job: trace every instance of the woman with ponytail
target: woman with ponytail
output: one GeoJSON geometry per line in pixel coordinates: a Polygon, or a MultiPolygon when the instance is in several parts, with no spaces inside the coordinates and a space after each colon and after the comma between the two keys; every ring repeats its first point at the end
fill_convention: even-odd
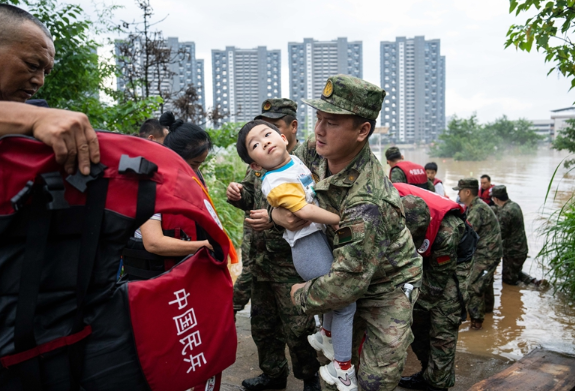
{"type": "MultiPolygon", "coordinates": [[[[140,227],[128,244],[129,251],[124,254],[124,269],[129,279],[138,279],[147,278],[156,271],[158,275],[167,270],[187,256],[194,253],[204,246],[213,249],[202,229],[192,221],[177,215],[164,215],[156,214],[140,227]]],[[[209,152],[212,148],[212,142],[207,132],[196,125],[177,120],[172,112],[165,112],[160,119],[160,123],[170,130],[164,141],[164,145],[173,150],[187,162],[205,186],[204,179],[199,169],[200,165],[204,162],[209,152]]]]}

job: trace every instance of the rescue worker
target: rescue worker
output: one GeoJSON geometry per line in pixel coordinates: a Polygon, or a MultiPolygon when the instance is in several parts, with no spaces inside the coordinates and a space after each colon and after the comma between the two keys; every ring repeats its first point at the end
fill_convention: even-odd
{"type": "MultiPolygon", "coordinates": [[[[138,229],[128,243],[127,247],[123,252],[124,271],[128,279],[149,279],[168,270],[187,256],[196,252],[203,246],[213,249],[203,231],[195,222],[180,215],[165,215],[155,214],[138,229]]],[[[173,113],[167,112],[162,115],[162,121],[168,124],[170,132],[164,141],[165,145],[180,155],[192,167],[204,187],[205,183],[199,167],[205,160],[212,147],[212,143],[207,132],[195,125],[175,119],[173,113]]]]}
{"type": "Polygon", "coordinates": [[[438,165],[434,162],[430,162],[425,165],[425,170],[428,180],[432,182],[436,191],[434,192],[442,196],[446,196],[445,194],[445,190],[443,184],[443,182],[438,178],[436,176],[438,169],[438,165]]]}
{"type": "Polygon", "coordinates": [[[74,174],[76,163],[83,174],[88,175],[90,171],[90,162],[99,163],[100,157],[97,136],[86,115],[66,110],[51,109],[23,104],[35,94],[44,83],[45,75],[50,73],[54,64],[55,49],[50,32],[38,19],[20,8],[6,4],[0,4],[0,136],[11,134],[24,134],[31,135],[53,148],[57,162],[64,165],[65,170],[70,174],[74,174]],[[29,59],[34,59],[36,65],[31,68],[29,59]]]}
{"type": "Polygon", "coordinates": [[[478,197],[482,200],[487,204],[491,206],[494,205],[494,204],[491,198],[492,189],[495,185],[491,184],[491,179],[489,175],[485,174],[480,177],[480,186],[478,194],[478,197]]]}
{"type": "MultiPolygon", "coordinates": [[[[250,212],[249,224],[252,229],[251,247],[257,249],[250,267],[252,280],[251,289],[251,332],[258,351],[259,366],[263,373],[257,377],[246,379],[242,382],[242,386],[251,391],[259,391],[267,389],[282,389],[286,387],[289,368],[284,349],[287,343],[292,361],[294,376],[304,381],[304,391],[319,391],[321,388],[318,375],[319,365],[316,352],[308,343],[307,336],[314,333],[316,325],[312,314],[302,314],[290,300],[290,289],[293,284],[303,281],[296,271],[292,260],[290,247],[283,237],[283,228],[271,223],[267,212],[268,204],[261,190],[261,179],[265,171],[255,171],[250,169],[241,183],[230,183],[227,190],[228,202],[241,209],[250,212]]],[[[291,153],[297,145],[297,122],[296,118],[297,104],[290,99],[268,99],[262,103],[262,113],[255,118],[274,123],[289,142],[287,148],[291,153]]],[[[241,295],[239,287],[235,287],[234,295],[241,295]]],[[[248,277],[243,272],[240,277],[244,282],[248,277]]]]}
{"type": "Polygon", "coordinates": [[[458,185],[452,189],[457,191],[461,200],[467,207],[467,219],[479,236],[476,252],[473,257],[473,263],[468,282],[468,292],[469,296],[467,307],[471,320],[471,330],[481,330],[485,314],[490,308],[485,308],[493,302],[493,282],[495,270],[502,256],[502,248],[501,233],[498,221],[492,209],[478,197],[479,184],[475,178],[466,178],[458,181],[458,185]]]}
{"type": "Polygon", "coordinates": [[[468,275],[471,268],[471,258],[458,260],[458,250],[465,233],[464,210],[460,205],[437,195],[406,184],[394,184],[400,193],[407,218],[407,224],[417,245],[421,243],[418,252],[423,255],[423,282],[420,295],[414,307],[412,330],[415,338],[411,345],[413,351],[421,363],[422,370],[410,376],[402,377],[399,385],[405,388],[435,391],[447,389],[455,385],[455,358],[459,327],[465,310],[464,294],[468,275]]]}
{"type": "Polygon", "coordinates": [[[525,232],[524,220],[521,208],[518,204],[509,199],[505,185],[497,185],[492,188],[492,199],[496,206],[494,210],[499,221],[501,231],[503,250],[502,281],[507,284],[512,285],[516,285],[521,282],[525,284],[533,284],[539,287],[543,281],[532,277],[521,270],[527,257],[528,249],[527,238],[525,232]]]}
{"type": "MultiPolygon", "coordinates": [[[[358,373],[358,387],[367,390],[392,390],[397,386],[403,369],[409,344],[413,341],[411,326],[413,305],[417,297],[421,281],[422,263],[408,230],[399,194],[386,177],[381,165],[370,149],[368,138],[372,134],[385,94],[384,90],[363,80],[345,74],[329,77],[320,99],[303,101],[318,111],[315,135],[294,152],[311,171],[316,183],[315,189],[320,207],[340,215],[341,219],[337,232],[333,227],[327,227],[326,232],[334,257],[330,273],[292,287],[292,298],[297,308],[307,314],[317,314],[343,307],[355,301],[357,309],[354,321],[353,362],[357,369],[359,358],[358,351],[363,335],[367,333],[361,354],[361,362],[358,373]]],[[[295,231],[305,223],[283,208],[275,208],[272,213],[273,221],[295,231]]],[[[328,367],[333,376],[338,376],[337,368],[331,363],[328,367]]],[[[345,384],[346,388],[352,389],[350,382],[345,384]]]]}
{"type": "Polygon", "coordinates": [[[391,168],[389,177],[392,183],[406,183],[426,189],[434,192],[435,188],[432,182],[427,177],[424,167],[413,162],[405,161],[398,147],[390,147],[385,152],[387,163],[391,168]]]}

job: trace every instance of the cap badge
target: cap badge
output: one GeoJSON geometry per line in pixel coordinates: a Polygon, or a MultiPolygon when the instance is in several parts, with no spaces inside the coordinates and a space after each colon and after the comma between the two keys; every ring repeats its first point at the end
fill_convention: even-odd
{"type": "Polygon", "coordinates": [[[333,93],[333,84],[331,80],[328,80],[324,88],[323,92],[323,96],[327,98],[331,97],[331,96],[333,93]]]}
{"type": "Polygon", "coordinates": [[[272,105],[269,101],[266,101],[263,107],[263,111],[264,110],[266,111],[271,109],[272,105]]]}

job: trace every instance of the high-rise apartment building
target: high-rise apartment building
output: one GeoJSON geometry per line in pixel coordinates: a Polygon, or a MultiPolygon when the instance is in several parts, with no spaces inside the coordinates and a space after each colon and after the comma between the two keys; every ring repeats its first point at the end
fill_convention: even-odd
{"type": "Polygon", "coordinates": [[[281,97],[281,50],[268,50],[264,45],[253,49],[240,49],[230,46],[223,50],[212,50],[213,100],[213,106],[231,114],[225,121],[238,122],[249,121],[261,113],[261,105],[264,99],[281,97]]]}
{"type": "MultiPolygon", "coordinates": [[[[195,87],[199,98],[199,102],[205,110],[204,59],[195,59],[195,42],[179,42],[178,38],[174,37],[168,37],[164,42],[166,49],[171,49],[171,57],[177,57],[177,59],[168,65],[165,71],[162,66],[159,73],[157,67],[151,67],[148,71],[148,75],[150,82],[150,95],[155,96],[160,95],[159,89],[173,93],[177,93],[185,91],[192,83],[195,87]],[[161,82],[158,87],[158,80],[161,82]],[[179,51],[180,55],[176,56],[179,51]]],[[[133,66],[139,69],[143,67],[145,60],[145,53],[138,47],[133,49],[133,53],[140,53],[140,58],[133,66]]],[[[124,90],[126,83],[125,78],[119,77],[117,80],[117,90],[124,90]]],[[[117,60],[121,55],[120,46],[124,42],[119,40],[115,44],[115,51],[117,60]]],[[[122,66],[123,72],[130,72],[129,68],[123,67],[120,59],[118,65],[122,66]]],[[[164,110],[170,110],[169,103],[164,110]]],[[[135,45],[139,45],[138,41],[135,45]]]]}
{"type": "Polygon", "coordinates": [[[387,92],[380,117],[382,126],[389,126],[391,138],[401,142],[428,142],[434,140],[445,129],[445,56],[440,56],[440,39],[427,40],[422,36],[417,36],[413,38],[397,37],[395,42],[387,41],[381,42],[380,58],[381,80],[381,85],[387,92]]]}
{"type": "Polygon", "coordinates": [[[362,41],[348,42],[346,37],[331,41],[316,41],[311,38],[307,38],[301,43],[292,42],[288,43],[290,83],[290,98],[298,103],[298,120],[301,129],[313,130],[315,122],[315,111],[310,107],[302,103],[302,99],[314,99],[320,97],[328,77],[338,74],[345,74],[361,78],[363,73],[362,48],[362,41]]]}

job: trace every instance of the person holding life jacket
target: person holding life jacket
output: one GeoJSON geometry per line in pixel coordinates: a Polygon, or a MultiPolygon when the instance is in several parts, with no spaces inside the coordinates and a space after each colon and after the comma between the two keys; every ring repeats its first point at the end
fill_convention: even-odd
{"type": "Polygon", "coordinates": [[[435,193],[436,193],[442,196],[446,197],[444,187],[442,181],[438,178],[436,176],[438,168],[437,164],[434,162],[430,162],[425,165],[425,170],[428,180],[432,182],[435,188],[435,193]]]}
{"type": "Polygon", "coordinates": [[[410,376],[403,376],[399,384],[403,388],[428,390],[446,390],[455,384],[455,356],[459,326],[466,317],[465,305],[466,285],[472,262],[472,256],[477,239],[470,225],[466,223],[465,209],[458,204],[434,193],[407,184],[393,183],[401,196],[406,216],[406,222],[418,251],[423,257],[423,279],[419,297],[414,307],[412,330],[415,338],[411,346],[422,366],[422,370],[410,376]]]}
{"type": "MultiPolygon", "coordinates": [[[[130,280],[152,278],[168,270],[187,256],[194,253],[204,246],[212,249],[207,239],[206,233],[193,221],[180,215],[165,215],[155,214],[135,232],[123,253],[124,272],[130,280]]],[[[185,123],[181,120],[176,120],[172,112],[167,112],[162,115],[159,122],[170,129],[164,141],[164,145],[179,154],[190,166],[195,172],[201,182],[202,186],[205,190],[205,183],[199,168],[206,158],[212,147],[212,143],[208,134],[198,126],[190,123],[185,123]]],[[[176,189],[184,193],[187,189],[176,189]]]]}
{"type": "Polygon", "coordinates": [[[44,24],[35,17],[22,9],[8,4],[0,4],[0,79],[0,137],[9,134],[20,134],[32,136],[53,148],[57,162],[63,164],[68,174],[74,174],[76,163],[84,176],[90,173],[90,162],[97,164],[100,160],[98,141],[94,130],[85,114],[66,110],[51,109],[24,103],[32,97],[44,83],[46,74],[50,73],[54,64],[55,50],[52,36],[44,24]],[[33,58],[37,66],[31,68],[29,58],[33,58]]]}
{"type": "Polygon", "coordinates": [[[485,174],[480,177],[480,185],[478,193],[478,197],[487,204],[491,206],[495,205],[492,199],[492,190],[495,185],[491,183],[491,179],[489,175],[485,174]]]}
{"type": "Polygon", "coordinates": [[[389,147],[385,153],[387,161],[391,168],[390,173],[390,179],[392,183],[406,183],[432,191],[436,191],[432,182],[428,179],[423,166],[405,160],[398,147],[389,147]]]}

